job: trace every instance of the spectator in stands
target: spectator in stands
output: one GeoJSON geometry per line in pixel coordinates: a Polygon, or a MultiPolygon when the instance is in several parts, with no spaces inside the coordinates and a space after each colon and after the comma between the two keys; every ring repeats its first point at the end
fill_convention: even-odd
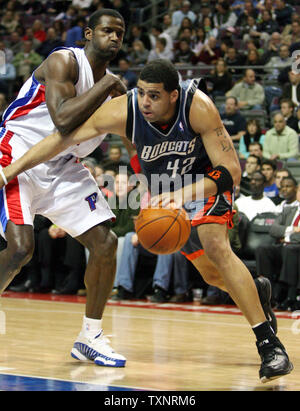
{"type": "MultiPolygon", "coordinates": [[[[296,197],[297,197],[298,186],[297,182],[287,169],[279,170],[277,171],[282,171],[277,179],[277,172],[276,174],[276,185],[278,184],[277,180],[280,180],[279,190],[279,194],[280,202],[277,203],[277,212],[282,212],[285,207],[297,206],[299,203],[296,197]]],[[[275,200],[272,198],[273,202],[275,200]]]]}
{"type": "Polygon", "coordinates": [[[28,40],[24,42],[23,47],[23,51],[19,53],[14,57],[12,62],[16,69],[17,77],[21,77],[24,83],[30,76],[32,72],[36,67],[40,65],[43,60],[41,56],[32,49],[32,42],[28,40]]]}
{"type": "Polygon", "coordinates": [[[162,37],[158,37],[156,40],[156,47],[155,49],[150,51],[147,61],[149,62],[149,61],[157,59],[164,59],[168,60],[173,61],[174,57],[173,53],[172,51],[167,49],[167,44],[166,39],[162,37]]]}
{"type": "Polygon", "coordinates": [[[279,31],[279,27],[276,21],[272,18],[272,13],[268,10],[263,10],[262,12],[262,16],[261,21],[258,25],[255,35],[257,37],[266,44],[269,40],[273,32],[277,32],[279,31]]]}
{"type": "Polygon", "coordinates": [[[32,49],[35,50],[41,45],[41,41],[34,37],[34,35],[32,27],[27,27],[29,28],[26,28],[25,34],[22,39],[24,41],[31,41],[32,45],[32,49]]]}
{"type": "Polygon", "coordinates": [[[243,110],[256,109],[261,109],[264,102],[265,97],[263,88],[260,84],[256,82],[255,72],[251,69],[246,69],[244,75],[243,80],[240,82],[235,84],[233,88],[226,93],[226,96],[235,96],[238,100],[238,105],[239,109],[243,110]]]}
{"type": "Polygon", "coordinates": [[[283,41],[289,46],[290,46],[295,43],[299,43],[300,41],[300,21],[298,20],[294,20],[291,25],[291,33],[287,34],[288,35],[283,36],[283,41]]]}
{"type": "Polygon", "coordinates": [[[46,58],[51,52],[53,50],[58,47],[62,47],[64,44],[57,36],[55,29],[51,26],[49,29],[48,27],[46,39],[36,50],[36,52],[42,56],[44,58],[46,58]]]}
{"type": "Polygon", "coordinates": [[[7,35],[11,34],[12,32],[16,30],[19,24],[19,23],[18,19],[15,18],[15,14],[11,11],[10,10],[6,10],[1,20],[1,26],[5,28],[6,34],[7,35]]]}
{"type": "Polygon", "coordinates": [[[172,54],[173,56],[173,41],[171,37],[171,36],[166,33],[163,33],[162,26],[160,25],[156,25],[151,28],[151,32],[150,37],[152,48],[150,49],[155,51],[157,47],[156,40],[159,38],[164,38],[165,40],[164,50],[166,54],[170,56],[172,54]]]}
{"type": "Polygon", "coordinates": [[[237,20],[236,25],[238,27],[242,27],[247,25],[248,23],[248,17],[250,16],[254,18],[254,20],[256,20],[258,16],[258,9],[254,6],[253,2],[249,0],[245,0],[244,3],[244,8],[242,12],[239,16],[237,20]]]}
{"type": "Polygon", "coordinates": [[[265,136],[262,132],[260,124],[258,119],[248,119],[246,127],[246,131],[241,138],[239,142],[239,157],[243,159],[244,158],[248,158],[250,151],[249,146],[250,148],[251,143],[259,143],[261,147],[264,141],[265,136]]]}
{"type": "Polygon", "coordinates": [[[234,12],[230,10],[230,6],[228,2],[226,1],[221,1],[217,3],[216,7],[216,11],[213,17],[214,26],[219,30],[222,30],[230,27],[234,27],[237,21],[237,17],[235,13],[234,12]]]}
{"type": "Polygon", "coordinates": [[[241,35],[243,41],[245,44],[251,39],[255,39],[260,38],[260,35],[256,33],[258,33],[258,27],[256,21],[256,20],[252,15],[248,15],[246,22],[247,23],[243,25],[240,31],[240,37],[241,35]]]}
{"type": "Polygon", "coordinates": [[[55,19],[56,20],[62,20],[63,22],[63,23],[68,25],[76,18],[77,14],[77,8],[72,5],[70,5],[67,9],[66,11],[63,11],[56,16],[55,19]]]}
{"type": "Polygon", "coordinates": [[[185,65],[194,64],[195,62],[195,54],[192,50],[191,48],[189,39],[185,38],[181,38],[179,42],[179,50],[176,51],[174,57],[174,62],[177,66],[180,65],[185,65]]]}
{"type": "Polygon", "coordinates": [[[248,158],[246,160],[245,166],[245,170],[243,171],[240,183],[240,191],[239,191],[243,196],[247,196],[251,195],[251,187],[250,185],[251,179],[253,175],[256,171],[260,171],[261,165],[261,159],[257,156],[253,154],[249,154],[248,158]]]}
{"type": "Polygon", "coordinates": [[[219,30],[215,27],[214,26],[213,20],[211,17],[207,16],[203,19],[203,24],[199,27],[203,27],[205,34],[207,39],[212,36],[213,37],[218,38],[219,32],[219,30]]]}
{"type": "Polygon", "coordinates": [[[298,133],[299,133],[298,119],[297,118],[294,114],[294,106],[293,102],[289,99],[281,99],[280,104],[280,110],[284,117],[286,122],[286,125],[293,129],[298,133]]]}
{"type": "Polygon", "coordinates": [[[4,41],[0,40],[0,52],[3,53],[4,53],[5,59],[5,63],[11,63],[14,55],[13,54],[12,50],[6,46],[4,41]]]}
{"type": "Polygon", "coordinates": [[[211,92],[213,99],[217,96],[225,96],[226,92],[231,89],[232,85],[232,77],[230,73],[229,73],[225,62],[223,58],[219,58],[216,63],[215,68],[212,73],[210,80],[212,84],[212,88],[211,92]]]}
{"type": "Polygon", "coordinates": [[[42,43],[46,40],[46,32],[44,29],[44,27],[41,20],[40,19],[36,19],[33,24],[32,26],[33,32],[34,37],[42,43]]]}
{"type": "Polygon", "coordinates": [[[244,56],[243,56],[237,51],[235,47],[229,47],[226,55],[225,56],[225,60],[226,64],[230,67],[229,72],[236,77],[241,75],[243,71],[244,70],[240,68],[238,69],[234,67],[236,66],[243,66],[245,61],[244,56]]]}
{"type": "Polygon", "coordinates": [[[262,64],[266,64],[271,58],[272,57],[277,57],[279,53],[280,46],[282,45],[282,37],[280,33],[278,32],[273,32],[269,40],[267,45],[267,49],[263,55],[262,58],[262,64]]]}
{"type": "Polygon", "coordinates": [[[266,197],[272,198],[276,197],[279,193],[279,190],[275,181],[276,169],[277,169],[276,162],[271,160],[265,159],[262,163],[261,167],[261,171],[263,175],[264,175],[266,179],[264,189],[264,193],[266,197]]]}
{"type": "Polygon", "coordinates": [[[184,37],[184,31],[186,28],[191,29],[192,32],[194,30],[194,26],[192,22],[188,17],[184,17],[182,20],[181,24],[178,31],[177,38],[184,37]]]}
{"type": "Polygon", "coordinates": [[[180,27],[182,21],[184,17],[188,17],[192,22],[193,23],[195,23],[197,17],[195,13],[189,8],[191,8],[191,4],[189,1],[185,0],[182,3],[180,10],[174,11],[172,15],[172,26],[175,26],[180,27]]]}
{"type": "Polygon", "coordinates": [[[203,47],[198,57],[198,62],[201,63],[208,65],[211,65],[217,62],[218,58],[222,57],[221,56],[221,52],[220,48],[217,44],[217,39],[214,37],[210,37],[207,42],[203,47]]]}
{"type": "MultiPolygon", "coordinates": [[[[240,197],[236,200],[236,204],[238,208],[239,212],[245,213],[250,222],[257,214],[265,212],[276,212],[276,207],[272,200],[264,195],[264,185],[266,181],[265,176],[259,171],[255,171],[252,175],[250,179],[250,185],[251,195],[249,196],[240,197]]],[[[248,161],[250,157],[246,160],[248,161]]]]}
{"type": "MultiPolygon", "coordinates": [[[[300,247],[293,248],[300,243],[299,214],[299,201],[295,206],[285,206],[270,229],[270,235],[276,240],[276,244],[261,246],[256,249],[256,258],[257,272],[261,275],[268,277],[271,282],[273,290],[272,294],[274,301],[279,309],[292,310],[296,308],[295,304],[296,300],[296,292],[299,285],[299,265],[294,263],[293,253],[299,254],[300,247]],[[285,286],[287,283],[289,287],[285,286]]],[[[295,193],[297,188],[297,181],[291,177],[287,177],[293,186],[292,191],[295,193]]],[[[296,197],[294,193],[294,197],[290,201],[294,202],[296,197]]]]}
{"type": "Polygon", "coordinates": [[[245,134],[246,130],[246,120],[244,116],[239,112],[237,99],[234,97],[227,97],[225,104],[225,113],[221,114],[221,118],[224,125],[226,129],[233,141],[239,141],[241,137],[245,134]]]}
{"type": "Polygon", "coordinates": [[[300,104],[300,73],[297,73],[292,70],[291,69],[288,73],[289,81],[283,88],[282,93],[282,98],[286,98],[291,99],[295,106],[298,107],[300,104]]]}
{"type": "Polygon", "coordinates": [[[151,43],[150,38],[147,34],[143,32],[143,28],[136,24],[132,24],[131,28],[127,44],[128,44],[128,51],[131,52],[133,47],[133,41],[138,40],[142,41],[146,49],[150,51],[151,49],[151,43]]]}
{"type": "MultiPolygon", "coordinates": [[[[249,68],[252,66],[258,66],[262,65],[262,61],[259,53],[257,49],[256,48],[254,49],[249,49],[246,57],[245,66],[248,66],[249,68]]],[[[255,71],[256,79],[259,81],[261,81],[263,76],[265,73],[263,69],[257,68],[252,69],[255,71]]]]}
{"type": "Polygon", "coordinates": [[[271,59],[264,65],[265,69],[265,72],[268,73],[268,79],[272,79],[276,80],[278,77],[280,70],[286,67],[290,67],[292,63],[292,59],[290,56],[289,47],[284,44],[280,46],[279,51],[279,55],[277,56],[271,57],[271,59]]]}
{"type": "Polygon", "coordinates": [[[172,19],[170,13],[168,13],[164,15],[163,20],[163,33],[165,33],[169,35],[172,39],[173,41],[177,38],[179,27],[177,26],[173,26],[172,23],[172,19]]]}
{"type": "Polygon", "coordinates": [[[198,57],[206,41],[206,34],[204,28],[201,26],[196,29],[196,35],[194,43],[192,50],[195,54],[196,57],[198,57]]]}
{"type": "Polygon", "coordinates": [[[283,29],[287,24],[291,24],[291,17],[294,11],[292,7],[283,0],[275,0],[275,4],[276,6],[275,10],[276,20],[280,28],[283,29]]]}
{"type": "Polygon", "coordinates": [[[263,154],[265,158],[273,160],[290,160],[297,159],[299,155],[298,142],[298,135],[294,130],[287,126],[284,117],[281,113],[276,113],[273,119],[274,127],[267,131],[264,142],[263,149],[263,154]]]}
{"type": "Polygon", "coordinates": [[[12,32],[9,38],[8,45],[8,46],[12,51],[14,56],[15,55],[22,51],[23,43],[21,38],[18,32],[17,31],[13,31],[15,32],[12,32]]]}
{"type": "Polygon", "coordinates": [[[130,68],[130,62],[127,60],[129,59],[121,58],[118,63],[120,71],[120,77],[122,80],[126,85],[129,90],[135,87],[137,82],[137,76],[130,68]]]}
{"type": "Polygon", "coordinates": [[[119,167],[122,166],[127,166],[127,163],[121,160],[122,155],[122,151],[120,146],[116,145],[112,145],[109,150],[109,156],[108,160],[104,161],[103,164],[104,169],[107,170],[108,168],[114,170],[116,174],[118,171],[119,173],[119,167]]]}
{"type": "Polygon", "coordinates": [[[257,156],[262,162],[264,158],[263,155],[263,145],[261,143],[257,142],[253,142],[249,144],[249,154],[251,155],[253,154],[257,156]]]}
{"type": "Polygon", "coordinates": [[[133,48],[129,56],[131,62],[133,66],[137,65],[135,66],[143,65],[147,62],[149,54],[149,52],[145,47],[142,41],[138,40],[135,40],[133,44],[133,48]]]}
{"type": "Polygon", "coordinates": [[[78,17],[78,18],[71,21],[71,23],[70,28],[66,31],[65,46],[68,47],[78,47],[83,45],[83,39],[84,35],[83,34],[83,30],[86,24],[86,20],[82,17],[78,17]]]}

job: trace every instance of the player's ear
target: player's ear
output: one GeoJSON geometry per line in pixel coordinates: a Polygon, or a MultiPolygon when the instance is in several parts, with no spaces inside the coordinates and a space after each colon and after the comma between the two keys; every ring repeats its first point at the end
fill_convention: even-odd
{"type": "Polygon", "coordinates": [[[170,94],[170,98],[172,103],[175,103],[177,100],[179,96],[179,93],[177,89],[173,90],[170,94]]]}
{"type": "Polygon", "coordinates": [[[85,38],[88,40],[91,40],[93,35],[93,32],[91,28],[87,27],[86,27],[84,31],[85,38]]]}

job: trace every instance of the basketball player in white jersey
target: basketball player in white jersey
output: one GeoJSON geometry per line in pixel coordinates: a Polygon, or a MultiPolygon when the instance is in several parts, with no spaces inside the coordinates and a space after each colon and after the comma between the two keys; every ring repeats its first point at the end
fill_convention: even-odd
{"type": "MultiPolygon", "coordinates": [[[[103,335],[102,324],[102,315],[114,281],[117,239],[105,223],[114,216],[103,197],[89,171],[76,159],[89,155],[104,139],[105,135],[100,135],[89,141],[69,148],[54,159],[15,179],[0,193],[1,235],[7,240],[7,248],[0,253],[0,293],[4,291],[14,277],[31,258],[34,250],[33,219],[35,214],[43,215],[74,237],[89,250],[89,258],[84,279],[87,291],[86,309],[81,331],[70,354],[77,359],[94,361],[98,365],[117,367],[125,367],[126,359],[111,348],[108,339],[103,335]]],[[[117,11],[109,9],[103,9],[91,15],[85,33],[86,44],[84,48],[64,48],[54,51],[35,71],[22,87],[16,99],[5,111],[0,130],[0,163],[3,168],[20,157],[30,148],[52,132],[58,131],[63,135],[67,135],[85,121],[104,102],[114,96],[124,94],[127,88],[117,77],[107,71],[107,64],[116,56],[122,45],[125,29],[124,19],[117,11]]]]}

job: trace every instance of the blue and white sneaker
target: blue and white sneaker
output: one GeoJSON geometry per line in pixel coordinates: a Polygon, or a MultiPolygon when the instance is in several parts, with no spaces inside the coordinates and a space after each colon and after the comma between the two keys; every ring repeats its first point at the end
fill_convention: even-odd
{"type": "Polygon", "coordinates": [[[102,330],[96,337],[91,339],[86,337],[81,333],[78,336],[71,351],[71,356],[76,359],[82,361],[94,361],[95,364],[103,366],[112,367],[124,367],[126,362],[126,358],[121,355],[116,353],[109,344],[109,339],[104,335],[102,330]]]}

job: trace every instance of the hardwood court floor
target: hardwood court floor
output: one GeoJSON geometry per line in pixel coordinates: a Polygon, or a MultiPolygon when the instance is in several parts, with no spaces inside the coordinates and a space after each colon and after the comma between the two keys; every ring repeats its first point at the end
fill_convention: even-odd
{"type": "MultiPolygon", "coordinates": [[[[117,369],[96,366],[92,363],[80,363],[70,357],[70,350],[81,327],[82,317],[84,313],[84,304],[80,303],[22,298],[0,298],[0,304],[0,375],[0,390],[34,390],[37,379],[45,383],[40,390],[64,390],[63,386],[55,385],[54,382],[72,383],[75,390],[119,390],[126,389],[191,391],[218,390],[300,390],[300,319],[292,318],[278,318],[279,336],[285,345],[294,364],[294,370],[290,375],[266,384],[259,383],[258,373],[260,361],[257,353],[253,334],[244,318],[235,307],[222,313],[222,306],[205,309],[191,305],[153,305],[145,303],[130,304],[110,303],[106,308],[104,319],[104,329],[106,334],[111,336],[111,343],[115,350],[128,358],[126,368],[117,369]],[[31,387],[25,382],[20,376],[32,377],[36,380],[31,387]]],[[[282,314],[278,317],[293,317],[282,314]]]]}

